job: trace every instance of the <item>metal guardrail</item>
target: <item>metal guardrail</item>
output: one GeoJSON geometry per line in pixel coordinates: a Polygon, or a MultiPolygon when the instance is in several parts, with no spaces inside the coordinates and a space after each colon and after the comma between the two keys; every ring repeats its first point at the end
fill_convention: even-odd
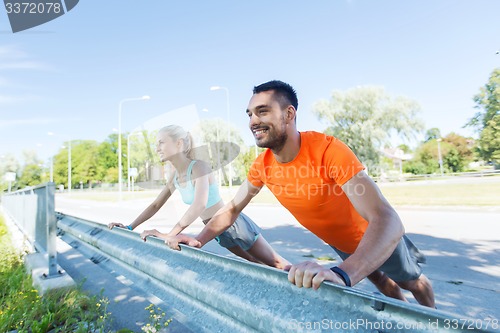
{"type": "Polygon", "coordinates": [[[47,278],[59,276],[57,266],[56,231],[55,204],[54,200],[55,192],[55,184],[51,182],[2,195],[2,205],[4,210],[15,223],[30,243],[38,252],[47,254],[48,262],[48,271],[47,278]]]}
{"type": "Polygon", "coordinates": [[[316,291],[309,289],[300,289],[289,283],[286,272],[265,266],[224,257],[181,245],[181,251],[170,250],[161,240],[153,238],[144,243],[137,233],[118,228],[110,230],[104,225],[70,216],[58,214],[58,226],[64,233],[63,237],[69,244],[87,254],[96,263],[108,263],[123,276],[133,276],[134,283],[143,280],[142,286],[179,311],[189,320],[191,329],[196,332],[329,332],[469,332],[471,325],[477,332],[493,332],[488,330],[494,324],[480,322],[473,319],[467,322],[451,314],[341,286],[325,283],[316,291]]]}

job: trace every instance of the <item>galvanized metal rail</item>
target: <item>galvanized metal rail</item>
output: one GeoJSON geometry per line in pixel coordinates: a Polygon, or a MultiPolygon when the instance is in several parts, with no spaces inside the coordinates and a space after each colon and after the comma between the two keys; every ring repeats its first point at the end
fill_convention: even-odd
{"type": "Polygon", "coordinates": [[[89,254],[94,253],[93,261],[101,263],[105,262],[149,291],[182,313],[192,323],[193,331],[200,332],[381,332],[468,332],[472,326],[477,332],[494,332],[492,324],[471,320],[467,322],[451,314],[363,292],[354,288],[345,288],[325,282],[318,291],[297,288],[289,283],[285,272],[265,266],[228,258],[185,246],[181,246],[181,251],[170,250],[161,240],[153,238],[144,243],[137,233],[118,228],[110,230],[104,225],[57,213],[57,224],[71,245],[89,254]]]}
{"type": "Polygon", "coordinates": [[[47,262],[48,272],[45,277],[50,278],[60,276],[57,267],[56,230],[55,205],[54,201],[55,185],[53,182],[47,183],[6,194],[2,196],[2,205],[5,211],[25,236],[31,245],[39,252],[47,256],[47,262]]]}

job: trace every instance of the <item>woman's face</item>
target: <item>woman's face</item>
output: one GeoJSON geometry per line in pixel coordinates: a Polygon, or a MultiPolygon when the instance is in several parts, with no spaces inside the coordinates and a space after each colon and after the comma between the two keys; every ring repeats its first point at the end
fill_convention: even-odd
{"type": "Polygon", "coordinates": [[[160,132],[157,136],[156,152],[158,153],[159,157],[162,162],[169,160],[172,156],[180,152],[182,147],[181,141],[174,141],[168,134],[164,132],[160,132]]]}

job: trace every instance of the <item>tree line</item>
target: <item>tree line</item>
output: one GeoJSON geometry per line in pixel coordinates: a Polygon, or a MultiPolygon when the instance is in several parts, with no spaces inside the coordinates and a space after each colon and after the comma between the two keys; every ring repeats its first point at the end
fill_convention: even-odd
{"type": "MultiPolygon", "coordinates": [[[[492,71],[488,81],[473,98],[477,112],[464,126],[472,127],[478,132],[478,139],[468,138],[452,132],[442,136],[438,127],[425,130],[423,122],[419,117],[420,107],[417,102],[403,96],[390,96],[383,87],[363,86],[343,91],[333,91],[330,98],[318,101],[313,107],[313,113],[328,126],[324,132],[339,138],[351,148],[373,176],[378,176],[385,170],[400,169],[403,173],[422,174],[439,173],[442,166],[444,172],[460,172],[468,169],[470,163],[475,161],[500,166],[500,67],[492,71]],[[401,160],[399,166],[383,154],[384,149],[390,147],[392,139],[396,136],[408,142],[413,141],[424,132],[424,138],[413,150],[405,143],[398,147],[409,159],[401,160]],[[441,152],[441,166],[438,158],[441,152]]],[[[118,182],[118,135],[113,133],[103,142],[88,140],[74,140],[66,143],[52,159],[53,180],[57,185],[68,186],[69,147],[71,143],[71,188],[99,186],[112,186],[118,182]]],[[[128,179],[128,164],[137,170],[136,182],[149,182],[164,178],[165,169],[155,153],[156,133],[144,131],[124,134],[122,138],[122,167],[124,184],[128,179]]],[[[229,134],[232,141],[240,146],[240,152],[232,164],[233,183],[237,184],[244,180],[252,162],[262,149],[255,146],[245,146],[238,131],[220,119],[203,120],[193,133],[199,144],[225,141],[229,134]]],[[[25,151],[23,165],[12,155],[7,155],[0,161],[0,189],[6,191],[8,185],[4,175],[9,172],[16,172],[16,180],[12,185],[13,190],[50,181],[50,168],[36,156],[35,151],[25,151]]],[[[228,184],[227,166],[221,169],[221,184],[228,184]]],[[[222,158],[227,158],[226,152],[222,152],[222,158]]]]}

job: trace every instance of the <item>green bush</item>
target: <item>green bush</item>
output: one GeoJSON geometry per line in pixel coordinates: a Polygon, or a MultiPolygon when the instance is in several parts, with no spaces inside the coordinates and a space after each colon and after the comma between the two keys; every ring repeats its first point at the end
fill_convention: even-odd
{"type": "Polygon", "coordinates": [[[107,310],[108,300],[102,297],[89,296],[82,292],[80,287],[67,290],[57,290],[46,293],[42,298],[34,288],[32,280],[24,268],[22,257],[11,244],[9,235],[2,217],[0,215],[0,255],[2,259],[0,263],[0,332],[8,332],[15,329],[20,333],[45,333],[50,331],[57,332],[76,332],[80,333],[89,332],[105,332],[109,324],[109,314],[107,310]]]}

